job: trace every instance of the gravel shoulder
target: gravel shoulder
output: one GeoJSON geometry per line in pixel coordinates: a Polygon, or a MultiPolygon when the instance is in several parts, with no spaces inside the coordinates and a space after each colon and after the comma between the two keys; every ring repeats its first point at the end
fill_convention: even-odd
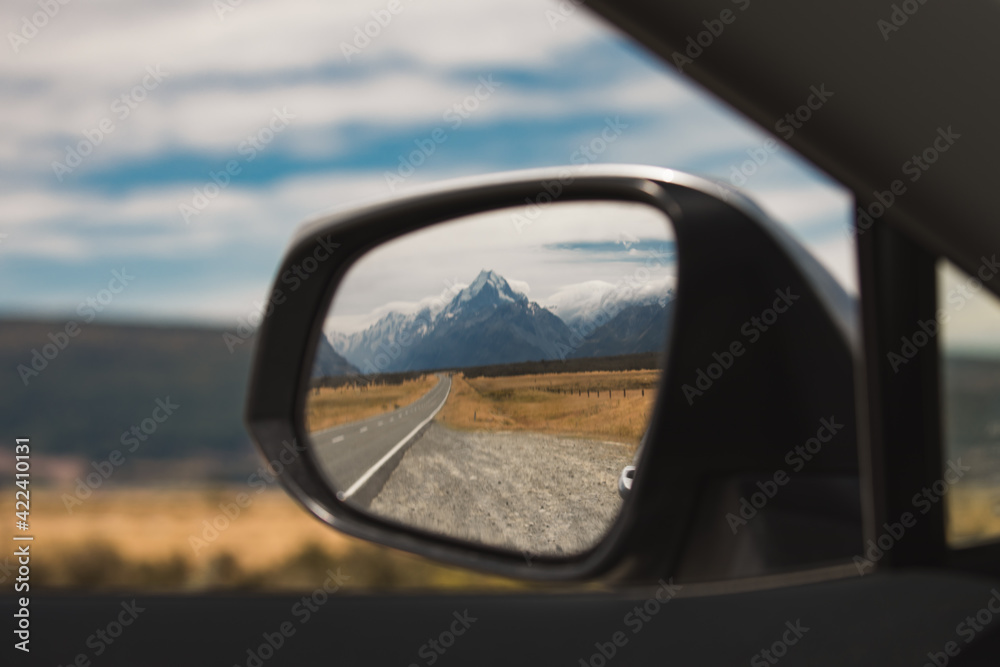
{"type": "Polygon", "coordinates": [[[618,514],[621,502],[617,492],[617,479],[623,467],[633,461],[629,445],[608,442],[525,433],[458,432],[435,422],[412,444],[369,507],[374,514],[435,532],[493,546],[546,555],[569,555],[590,548],[601,538],[618,514]]]}

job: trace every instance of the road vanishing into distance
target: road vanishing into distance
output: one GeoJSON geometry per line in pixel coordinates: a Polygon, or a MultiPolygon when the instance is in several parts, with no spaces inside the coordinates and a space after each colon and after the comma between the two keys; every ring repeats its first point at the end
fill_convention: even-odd
{"type": "Polygon", "coordinates": [[[459,431],[434,420],[451,393],[451,377],[439,373],[437,385],[411,405],[361,421],[330,428],[310,435],[319,465],[341,499],[372,514],[440,534],[531,554],[566,555],[581,552],[597,542],[615,520],[621,505],[616,485],[623,466],[633,463],[635,447],[624,443],[513,430],[459,431]]]}
{"type": "Polygon", "coordinates": [[[405,452],[405,448],[412,443],[443,406],[451,390],[451,378],[439,373],[437,385],[412,404],[362,421],[346,424],[315,432],[308,435],[321,468],[327,475],[342,500],[351,499],[364,506],[377,491],[405,452]]]}

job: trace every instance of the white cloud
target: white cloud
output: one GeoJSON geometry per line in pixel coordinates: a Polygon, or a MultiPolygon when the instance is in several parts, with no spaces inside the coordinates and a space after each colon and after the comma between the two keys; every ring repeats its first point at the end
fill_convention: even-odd
{"type": "MultiPolygon", "coordinates": [[[[693,169],[705,155],[732,153],[735,157],[761,141],[762,133],[701,96],[693,86],[636,58],[610,77],[602,61],[578,62],[580,55],[608,49],[618,36],[583,8],[553,28],[545,16],[557,3],[537,0],[401,1],[404,9],[348,64],[339,46],[388,3],[244,2],[220,19],[208,0],[165,3],[95,0],[69,3],[15,55],[8,47],[0,56],[0,81],[6,114],[0,130],[0,171],[8,175],[0,189],[0,233],[7,233],[1,255],[50,263],[54,272],[64,263],[102,263],[120,256],[161,260],[203,258],[204,290],[179,294],[163,279],[155,304],[134,303],[135,312],[204,318],[235,317],[246,312],[252,295],[262,294],[275,266],[261,266],[254,284],[237,285],[214,279],[240,258],[227,253],[234,243],[253,247],[276,262],[297,223],[313,213],[388,194],[381,165],[323,173],[280,173],[263,184],[238,177],[187,225],[177,209],[228,159],[243,160],[237,146],[267,123],[274,108],[285,108],[296,117],[258,157],[262,161],[340,158],[348,164],[377,143],[439,125],[456,134],[472,126],[504,121],[528,127],[568,117],[621,116],[630,126],[600,159],[693,169]],[[116,126],[62,185],[49,165],[108,116],[116,126]],[[502,85],[481,103],[459,131],[450,130],[444,111],[475,92],[479,72],[502,85]],[[148,65],[170,74],[123,120],[112,111],[112,102],[141,82],[148,65]],[[78,178],[109,170],[149,168],[141,185],[117,190],[82,186],[78,178]],[[167,159],[176,154],[196,156],[178,168],[167,159]],[[554,91],[544,81],[567,83],[554,91]],[[203,164],[204,174],[186,171],[203,164]]],[[[839,216],[845,196],[810,177],[792,177],[793,164],[780,156],[747,187],[788,228],[814,233],[839,216]]],[[[445,154],[448,145],[404,184],[402,190],[445,177],[496,170],[499,159],[488,152],[454,159],[445,154]]],[[[593,276],[578,272],[557,285],[529,256],[497,266],[512,283],[541,295],[556,293],[560,285],[584,283],[593,276]]],[[[576,145],[591,140],[603,129],[598,125],[536,155],[528,139],[512,136],[504,142],[525,154],[524,165],[567,163],[576,145]]],[[[850,275],[845,240],[806,241],[842,280],[850,275]]],[[[25,0],[7,8],[9,30],[38,8],[25,0]]],[[[599,279],[614,283],[617,267],[599,279]]],[[[411,258],[399,266],[420,270],[411,258]]],[[[502,256],[510,243],[492,249],[502,256]]]]}
{"type": "Polygon", "coordinates": [[[599,313],[609,298],[611,303],[645,303],[650,301],[666,299],[676,284],[676,277],[671,270],[668,275],[653,275],[647,280],[624,280],[615,284],[599,280],[594,280],[562,287],[560,290],[544,299],[541,304],[547,307],[571,326],[578,322],[592,319],[595,314],[599,313]]]}
{"type": "MultiPolygon", "coordinates": [[[[519,88],[502,76],[510,67],[535,71],[552,66],[572,50],[611,39],[609,33],[582,10],[552,31],[543,13],[555,3],[520,0],[469,4],[455,0],[440,0],[430,3],[403,3],[404,8],[362,54],[348,64],[338,45],[385,6],[380,2],[323,5],[312,2],[242,4],[220,21],[210,3],[198,1],[177,4],[106,2],[67,5],[17,55],[6,51],[0,61],[0,76],[10,101],[0,136],[0,164],[19,171],[47,172],[52,161],[65,159],[65,145],[75,145],[107,118],[115,126],[80,169],[166,150],[190,150],[232,153],[247,134],[258,130],[276,106],[297,115],[288,146],[314,154],[317,141],[332,150],[344,148],[346,127],[359,122],[384,127],[442,123],[444,111],[473,92],[477,84],[456,78],[456,73],[494,75],[503,86],[474,113],[476,122],[518,117],[557,117],[570,109],[603,109],[610,113],[661,111],[692,95],[690,90],[643,67],[620,82],[553,95],[546,89],[519,88]],[[123,119],[113,102],[142,82],[148,67],[158,68],[168,76],[123,119]]],[[[38,10],[36,4],[23,4],[25,14],[38,10]]]]}
{"type": "Polygon", "coordinates": [[[803,232],[818,225],[828,226],[832,223],[849,223],[852,209],[853,196],[846,190],[832,188],[821,183],[806,183],[795,187],[753,189],[750,194],[757,203],[773,217],[803,232]]]}
{"type": "Polygon", "coordinates": [[[509,286],[516,292],[530,297],[530,284],[525,281],[514,279],[507,279],[509,286]]]}

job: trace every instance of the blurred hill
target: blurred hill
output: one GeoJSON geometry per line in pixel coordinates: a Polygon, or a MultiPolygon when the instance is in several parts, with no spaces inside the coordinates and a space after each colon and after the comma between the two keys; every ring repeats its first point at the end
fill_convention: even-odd
{"type": "MultiPolygon", "coordinates": [[[[31,437],[35,479],[71,480],[92,470],[91,463],[105,461],[112,450],[121,449],[128,463],[115,472],[114,482],[228,480],[244,479],[262,464],[242,425],[243,404],[254,339],[228,349],[221,329],[183,326],[83,324],[38,374],[22,379],[18,366],[31,368],[33,352],[49,345],[49,357],[57,347],[50,336],[64,332],[66,321],[0,320],[0,413],[1,451],[11,450],[15,437],[31,437]],[[121,437],[153,416],[157,401],[167,401],[180,406],[130,453],[121,437]]],[[[948,400],[945,424],[950,455],[964,455],[977,462],[976,471],[983,476],[999,475],[1000,427],[1000,360],[956,355],[945,360],[944,377],[948,400]]],[[[573,362],[550,362],[530,372],[565,372],[573,362]]],[[[652,355],[636,355],[638,367],[649,368],[652,355]]],[[[0,473],[12,464],[13,457],[0,456],[0,473]]]]}
{"type": "Polygon", "coordinates": [[[1000,487],[1000,361],[994,358],[969,354],[952,353],[944,357],[942,395],[944,399],[943,423],[946,447],[945,458],[965,457],[963,463],[973,466],[967,476],[967,480],[986,480],[991,487],[1000,487]]]}
{"type": "Polygon", "coordinates": [[[67,322],[3,320],[0,326],[0,429],[8,438],[31,437],[37,471],[61,478],[104,458],[114,449],[122,450],[129,462],[114,476],[119,479],[182,476],[225,478],[243,477],[260,465],[241,421],[253,339],[235,347],[232,354],[223,340],[223,329],[157,326],[81,324],[78,336],[61,339],[65,345],[36,376],[28,376],[26,385],[18,366],[32,367],[33,349],[51,356],[67,322]],[[121,439],[134,426],[142,430],[144,419],[147,429],[155,424],[156,430],[127,454],[136,441],[121,439]],[[168,402],[179,406],[161,424],[151,420],[158,401],[168,402]]]}

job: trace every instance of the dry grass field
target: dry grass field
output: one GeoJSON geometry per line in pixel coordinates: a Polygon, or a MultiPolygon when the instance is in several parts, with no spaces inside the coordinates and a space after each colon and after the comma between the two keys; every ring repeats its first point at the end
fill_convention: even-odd
{"type": "Polygon", "coordinates": [[[481,377],[469,379],[460,374],[453,376],[451,395],[437,419],[448,426],[463,430],[529,431],[539,433],[585,437],[638,445],[650,417],[660,372],[656,370],[635,371],[562,373],[500,377],[481,377]]]}
{"type": "Polygon", "coordinates": [[[988,540],[1000,538],[1000,489],[995,486],[979,485],[971,483],[961,483],[951,488],[946,498],[947,504],[947,535],[949,542],[956,545],[973,544],[988,540]]]}
{"type": "MultiPolygon", "coordinates": [[[[58,490],[33,489],[29,533],[33,536],[32,589],[115,589],[181,591],[233,589],[248,590],[310,590],[323,581],[329,568],[351,577],[347,585],[353,589],[420,588],[507,589],[521,585],[502,579],[437,565],[423,559],[344,536],[311,517],[281,490],[269,489],[261,493],[245,486],[216,488],[133,488],[98,491],[68,514],[58,490]],[[233,513],[232,505],[241,492],[252,498],[235,518],[227,518],[221,505],[233,513]]],[[[0,539],[10,544],[13,521],[0,530],[0,539]]],[[[0,558],[0,582],[8,575],[9,563],[0,558]]]]}
{"type": "MultiPolygon", "coordinates": [[[[30,535],[34,535],[32,569],[33,591],[62,589],[158,591],[253,590],[309,590],[323,581],[329,568],[352,577],[346,585],[353,590],[416,589],[517,590],[530,585],[437,565],[424,559],[372,545],[337,533],[309,516],[281,490],[269,489],[259,494],[245,487],[101,489],[68,514],[58,490],[37,488],[32,491],[30,535]],[[220,506],[230,505],[243,492],[253,499],[230,520],[220,506]],[[221,527],[213,532],[205,524],[221,527]]],[[[948,493],[948,538],[957,545],[1000,537],[1000,488],[959,484],[948,493]]],[[[9,581],[13,571],[11,557],[0,557],[0,582],[9,581]]],[[[10,544],[12,524],[0,527],[0,539],[10,544]]]]}
{"type": "Polygon", "coordinates": [[[358,421],[403,407],[414,402],[436,385],[438,379],[432,375],[425,375],[413,380],[408,380],[396,385],[364,386],[347,386],[336,388],[326,387],[310,391],[307,401],[306,425],[310,432],[316,431],[358,421]]]}

